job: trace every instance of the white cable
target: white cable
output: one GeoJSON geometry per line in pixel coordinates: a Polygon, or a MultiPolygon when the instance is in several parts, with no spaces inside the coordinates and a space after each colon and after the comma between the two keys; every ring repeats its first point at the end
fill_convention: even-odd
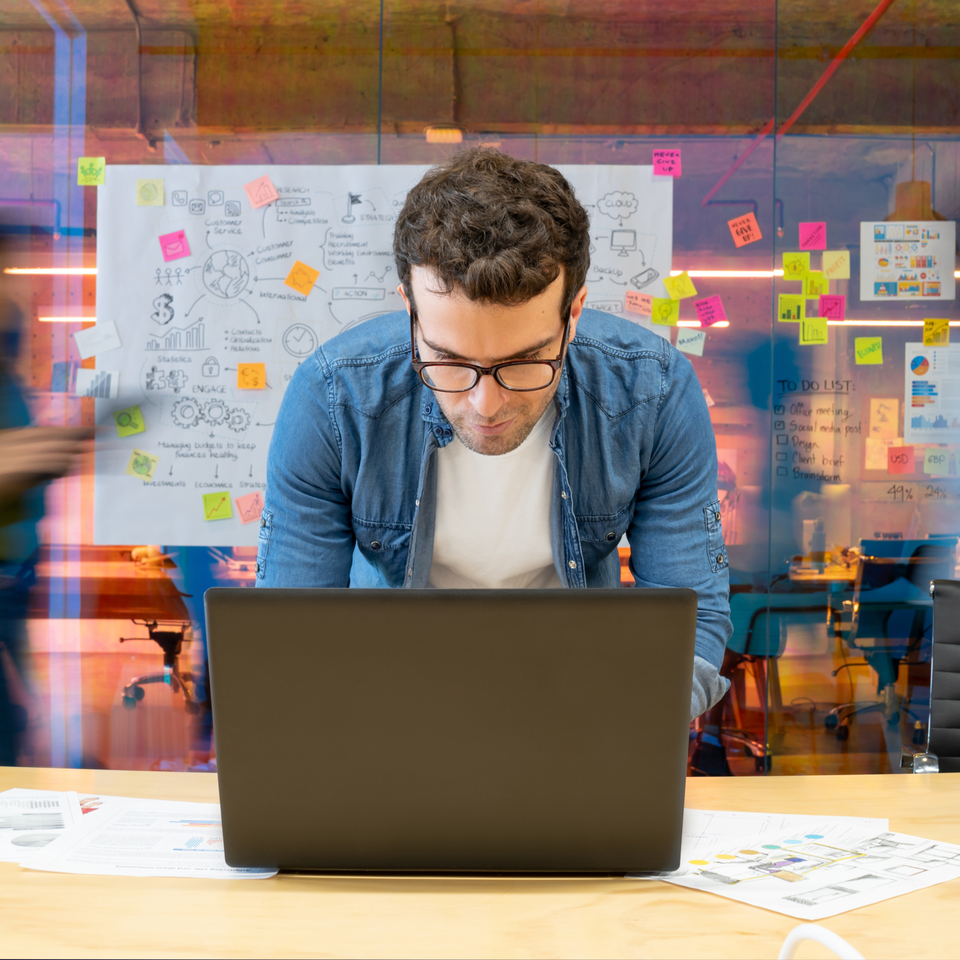
{"type": "Polygon", "coordinates": [[[864,960],[863,956],[850,944],[836,933],[818,924],[801,924],[791,930],[788,934],[782,946],[777,960],[794,960],[797,948],[802,941],[809,940],[816,942],[830,950],[843,960],[864,960]]]}

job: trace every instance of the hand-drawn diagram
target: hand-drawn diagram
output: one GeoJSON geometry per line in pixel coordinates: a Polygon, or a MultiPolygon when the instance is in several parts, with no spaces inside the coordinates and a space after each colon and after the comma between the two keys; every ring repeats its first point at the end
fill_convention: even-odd
{"type": "MultiPolygon", "coordinates": [[[[98,318],[115,323],[123,345],[105,357],[103,367],[118,374],[119,395],[97,397],[98,418],[112,424],[113,411],[140,406],[146,434],[98,450],[95,486],[95,538],[98,543],[163,542],[187,545],[208,543],[211,533],[197,506],[202,493],[229,490],[231,501],[265,490],[267,451],[283,393],[296,370],[329,338],[403,308],[392,250],[394,223],[408,192],[428,168],[421,166],[119,166],[113,166],[98,195],[98,318]],[[126,472],[134,441],[158,460],[154,474],[136,484],[126,472]],[[164,204],[135,205],[137,179],[164,180],[164,204]],[[255,389],[241,387],[240,369],[263,363],[266,376],[255,389]],[[293,267],[298,262],[320,273],[311,284],[293,267]]],[[[591,264],[588,305],[648,326],[650,318],[624,313],[626,291],[636,289],[663,298],[662,279],[671,269],[673,178],[653,177],[651,167],[561,166],[591,217],[591,264]]],[[[258,524],[243,522],[238,513],[217,523],[218,543],[255,545],[258,524]]]]}

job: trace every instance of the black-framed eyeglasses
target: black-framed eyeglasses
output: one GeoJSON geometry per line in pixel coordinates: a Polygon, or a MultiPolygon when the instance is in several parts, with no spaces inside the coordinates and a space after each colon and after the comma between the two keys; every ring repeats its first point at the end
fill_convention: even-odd
{"type": "Polygon", "coordinates": [[[562,367],[566,354],[570,316],[565,319],[563,327],[563,338],[560,355],[554,360],[512,360],[485,367],[461,361],[423,361],[418,358],[415,336],[417,320],[416,309],[410,309],[412,365],[424,384],[436,392],[468,392],[478,384],[481,376],[492,376],[503,389],[519,392],[529,392],[541,390],[551,386],[562,367]]]}

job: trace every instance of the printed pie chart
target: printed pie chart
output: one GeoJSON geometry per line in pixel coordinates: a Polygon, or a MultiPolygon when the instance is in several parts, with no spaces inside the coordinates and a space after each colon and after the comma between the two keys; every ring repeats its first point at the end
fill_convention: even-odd
{"type": "Polygon", "coordinates": [[[920,376],[926,374],[929,369],[929,362],[927,358],[923,356],[917,356],[912,359],[910,363],[911,370],[915,375],[920,376]]]}

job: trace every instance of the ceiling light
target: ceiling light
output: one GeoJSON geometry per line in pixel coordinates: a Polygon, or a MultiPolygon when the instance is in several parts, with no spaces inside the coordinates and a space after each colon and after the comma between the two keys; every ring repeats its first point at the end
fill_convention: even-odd
{"type": "Polygon", "coordinates": [[[41,322],[61,322],[65,323],[82,322],[96,323],[96,317],[84,316],[41,316],[37,318],[41,322]]]}
{"type": "Polygon", "coordinates": [[[463,130],[458,126],[450,124],[438,124],[427,126],[424,131],[427,142],[431,144],[457,144],[463,142],[463,130]]]}
{"type": "Polygon", "coordinates": [[[44,268],[46,267],[9,267],[4,269],[4,274],[15,275],[53,275],[60,276],[97,275],[97,267],[44,268]]]}

